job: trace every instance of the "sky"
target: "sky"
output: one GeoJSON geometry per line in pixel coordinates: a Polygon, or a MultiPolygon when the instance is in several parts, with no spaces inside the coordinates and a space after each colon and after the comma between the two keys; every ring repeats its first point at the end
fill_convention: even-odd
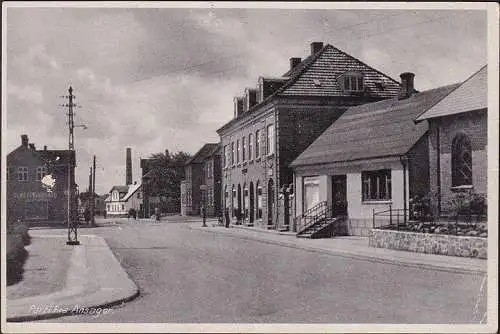
{"type": "Polygon", "coordinates": [[[68,149],[67,110],[61,106],[70,84],[80,107],[75,109],[75,125],[85,125],[87,129],[77,127],[74,134],[77,159],[76,177],[81,192],[87,188],[92,156],[96,156],[96,193],[108,193],[112,186],[125,184],[125,154],[127,146],[132,149],[133,179],[140,182],[140,159],[167,149],[171,152],[183,151],[193,154],[205,143],[220,141],[216,131],[233,117],[233,97],[243,94],[245,87],[255,87],[259,76],[280,76],[288,70],[290,57],[307,57],[310,52],[310,42],[317,41],[331,44],[395,79],[403,72],[415,72],[415,87],[420,91],[465,80],[487,62],[487,16],[484,10],[394,10],[334,8],[321,9],[261,8],[219,8],[216,2],[210,6],[200,2],[195,8],[146,8],[127,8],[39,7],[7,8],[2,52],[6,71],[6,87],[2,92],[6,106],[2,139],[7,153],[19,146],[24,133],[39,150],[45,145],[50,149],[68,149]]]}

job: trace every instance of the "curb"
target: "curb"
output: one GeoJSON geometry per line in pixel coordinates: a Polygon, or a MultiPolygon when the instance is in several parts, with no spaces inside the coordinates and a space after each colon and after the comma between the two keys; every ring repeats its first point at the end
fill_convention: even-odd
{"type": "MultiPolygon", "coordinates": [[[[72,263],[68,271],[66,287],[54,293],[11,300],[11,304],[17,302],[17,305],[10,305],[10,309],[17,308],[18,314],[7,316],[6,322],[20,322],[49,319],[78,314],[73,310],[78,306],[78,310],[92,310],[112,307],[132,300],[140,294],[139,288],[129,277],[103,238],[93,235],[86,235],[84,245],[90,245],[83,250],[75,249],[72,255],[72,263]],[[31,312],[31,305],[57,306],[59,310],[50,310],[38,313],[31,312]],[[115,273],[112,286],[122,286],[117,288],[109,287],[103,274],[110,271],[115,273]],[[86,266],[87,258],[94,258],[88,254],[97,251],[102,255],[99,261],[94,261],[86,266]],[[80,281],[83,288],[69,286],[76,279],[80,281]],[[85,268],[82,272],[82,262],[84,263],[85,268]],[[97,280],[98,284],[93,282],[97,280]]],[[[9,302],[7,302],[7,312],[9,309],[9,302]]]]}
{"type": "Polygon", "coordinates": [[[327,249],[304,245],[298,245],[292,242],[272,240],[246,235],[239,235],[236,233],[230,233],[197,227],[189,226],[188,229],[197,230],[219,234],[223,234],[239,238],[245,240],[252,240],[268,244],[276,245],[313,252],[336,256],[347,258],[379,263],[430,270],[437,270],[445,272],[468,274],[486,274],[487,270],[450,267],[446,267],[435,264],[425,263],[416,263],[408,262],[376,256],[371,256],[363,254],[356,254],[346,251],[327,249]]]}

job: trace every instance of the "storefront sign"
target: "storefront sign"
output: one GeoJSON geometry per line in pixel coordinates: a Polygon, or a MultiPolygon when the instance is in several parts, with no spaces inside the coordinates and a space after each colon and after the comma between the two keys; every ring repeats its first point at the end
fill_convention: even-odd
{"type": "Polygon", "coordinates": [[[32,201],[45,201],[49,199],[52,199],[57,198],[57,193],[51,192],[21,192],[17,193],[14,193],[13,196],[14,199],[18,199],[32,201]]]}

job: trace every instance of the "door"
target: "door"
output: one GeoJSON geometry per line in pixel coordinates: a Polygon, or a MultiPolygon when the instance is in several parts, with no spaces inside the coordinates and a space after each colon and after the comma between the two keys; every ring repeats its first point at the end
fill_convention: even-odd
{"type": "Polygon", "coordinates": [[[347,216],[348,212],[347,207],[347,194],[346,179],[346,175],[336,175],[332,177],[332,211],[333,217],[338,216],[347,216]]]}

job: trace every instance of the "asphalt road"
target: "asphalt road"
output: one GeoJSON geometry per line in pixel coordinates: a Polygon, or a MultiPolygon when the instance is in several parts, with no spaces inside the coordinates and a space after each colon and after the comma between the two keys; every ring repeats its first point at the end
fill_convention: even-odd
{"type": "Polygon", "coordinates": [[[281,246],[214,233],[188,229],[186,223],[144,223],[124,222],[120,224],[92,229],[92,233],[103,235],[125,269],[140,288],[141,295],[133,301],[114,308],[110,313],[99,317],[82,315],[58,318],[46,322],[100,322],[225,323],[411,323],[416,324],[445,323],[478,323],[486,307],[485,296],[475,309],[483,276],[413,268],[351,259],[281,246]]]}

